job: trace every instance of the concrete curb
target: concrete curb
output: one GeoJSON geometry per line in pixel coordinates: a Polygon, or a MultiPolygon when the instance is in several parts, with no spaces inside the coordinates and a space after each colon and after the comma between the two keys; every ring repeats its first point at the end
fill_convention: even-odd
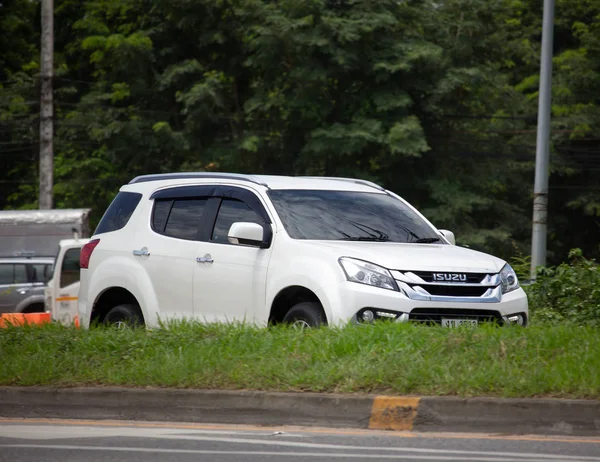
{"type": "Polygon", "coordinates": [[[0,387],[0,417],[162,421],[264,425],[290,425],[428,432],[461,432],[596,436],[600,435],[600,401],[584,400],[464,398],[446,397],[397,397],[391,396],[219,391],[158,389],[104,388],[46,388],[0,387]]]}

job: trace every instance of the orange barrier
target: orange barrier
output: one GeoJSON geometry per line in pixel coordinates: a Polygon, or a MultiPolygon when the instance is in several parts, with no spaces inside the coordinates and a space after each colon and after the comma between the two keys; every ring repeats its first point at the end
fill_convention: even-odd
{"type": "Polygon", "coordinates": [[[51,322],[51,313],[47,312],[45,313],[29,313],[25,314],[21,313],[5,313],[0,316],[0,329],[9,326],[7,325],[18,326],[22,326],[26,324],[30,325],[35,324],[45,324],[51,322]]]}

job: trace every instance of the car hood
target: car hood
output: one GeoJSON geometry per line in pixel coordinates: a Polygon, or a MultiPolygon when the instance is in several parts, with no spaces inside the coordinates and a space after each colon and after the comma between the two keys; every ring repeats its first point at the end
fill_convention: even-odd
{"type": "Polygon", "coordinates": [[[487,254],[462,247],[450,245],[428,244],[414,244],[383,242],[365,242],[311,241],[324,251],[328,251],[340,257],[350,257],[368,261],[392,270],[413,271],[475,272],[480,273],[498,273],[507,262],[487,254]]]}

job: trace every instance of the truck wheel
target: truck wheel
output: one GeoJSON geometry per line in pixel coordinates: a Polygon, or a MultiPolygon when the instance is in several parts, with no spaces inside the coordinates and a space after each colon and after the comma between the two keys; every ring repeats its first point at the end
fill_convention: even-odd
{"type": "Polygon", "coordinates": [[[114,307],[109,311],[104,320],[104,325],[115,327],[121,329],[127,328],[144,327],[144,322],[140,308],[136,305],[128,304],[122,304],[114,307]]]}
{"type": "Polygon", "coordinates": [[[324,312],[320,304],[315,302],[302,302],[293,306],[284,317],[283,322],[298,328],[316,328],[327,324],[324,312]]]}
{"type": "Polygon", "coordinates": [[[44,313],[45,311],[45,307],[43,304],[35,303],[28,306],[20,312],[24,313],[22,314],[37,313],[44,313]]]}

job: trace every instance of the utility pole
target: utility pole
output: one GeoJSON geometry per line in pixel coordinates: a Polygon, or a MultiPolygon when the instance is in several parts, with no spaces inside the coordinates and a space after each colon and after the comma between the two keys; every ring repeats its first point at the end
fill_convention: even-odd
{"type": "Polygon", "coordinates": [[[53,0],[41,0],[41,86],[40,109],[40,152],[39,175],[39,209],[53,209],[53,172],[54,168],[53,137],[53,74],[53,60],[54,44],[53,21],[53,0]]]}
{"type": "Polygon", "coordinates": [[[548,182],[551,103],[552,69],[553,39],[555,0],[544,0],[540,74],[536,152],[536,161],[533,206],[533,220],[531,258],[531,279],[536,280],[536,268],[546,264],[547,234],[548,182]]]}

